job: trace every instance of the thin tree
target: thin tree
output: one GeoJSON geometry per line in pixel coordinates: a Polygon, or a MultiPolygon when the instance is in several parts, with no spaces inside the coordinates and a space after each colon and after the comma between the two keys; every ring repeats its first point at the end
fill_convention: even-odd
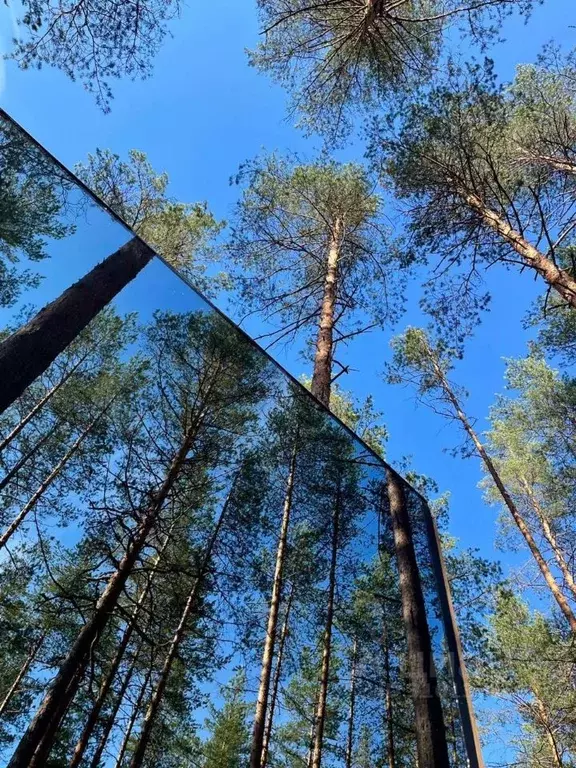
{"type": "Polygon", "coordinates": [[[474,429],[471,422],[463,410],[454,387],[447,378],[447,373],[451,366],[451,352],[441,341],[434,347],[423,330],[409,327],[402,335],[393,341],[394,355],[389,374],[390,380],[397,383],[402,382],[411,383],[417,386],[420,396],[425,398],[444,414],[460,423],[475,452],[482,461],[538,567],[553,597],[565,618],[572,632],[576,632],[576,616],[541,551],[531,529],[503,481],[497,466],[474,429]]]}
{"type": "Polygon", "coordinates": [[[338,550],[340,542],[341,506],[341,488],[338,484],[334,506],[332,522],[330,566],[328,581],[328,587],[325,626],[322,644],[322,659],[318,700],[314,721],[314,737],[311,758],[311,768],[320,768],[322,761],[322,752],[324,740],[324,732],[325,728],[332,648],[332,638],[336,581],[336,574],[338,550]]]}

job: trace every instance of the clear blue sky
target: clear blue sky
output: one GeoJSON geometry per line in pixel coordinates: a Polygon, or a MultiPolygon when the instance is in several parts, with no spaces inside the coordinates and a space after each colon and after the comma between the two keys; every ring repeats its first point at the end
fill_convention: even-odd
{"type": "MultiPolygon", "coordinates": [[[[51,70],[21,72],[9,61],[0,73],[0,98],[3,107],[64,163],[71,166],[99,146],[123,154],[132,147],[146,151],[155,169],[167,171],[171,179],[170,194],[185,201],[206,200],[217,216],[227,218],[237,191],[227,182],[240,163],[263,149],[299,150],[311,157],[319,141],[305,138],[286,120],[286,99],[282,90],[248,67],[244,51],[258,40],[254,0],[221,0],[217,3],[201,3],[190,0],[157,58],[153,76],[144,82],[122,82],[114,84],[115,97],[110,114],[104,115],[80,85],[51,70]]],[[[437,417],[416,406],[409,392],[383,384],[381,374],[391,334],[375,333],[356,342],[346,358],[357,371],[341,382],[343,386],[361,395],[372,393],[387,422],[391,435],[389,457],[393,462],[405,455],[412,455],[416,469],[434,477],[442,488],[452,491],[452,530],[464,546],[478,546],[487,556],[493,556],[496,512],[484,506],[477,483],[481,475],[477,461],[454,459],[442,450],[460,440],[452,426],[445,427],[437,417]]],[[[538,289],[530,277],[495,267],[488,279],[494,297],[491,313],[486,316],[454,376],[471,391],[469,409],[482,429],[495,393],[502,390],[503,358],[525,354],[527,336],[521,324],[538,289]]],[[[534,60],[544,42],[554,39],[565,46],[576,46],[576,3],[572,0],[548,0],[536,10],[527,26],[517,20],[507,23],[501,33],[505,41],[491,51],[501,78],[510,79],[516,64],[534,60]]],[[[12,12],[3,3],[0,7],[0,38],[5,50],[12,35],[12,12]]],[[[280,359],[296,376],[307,371],[294,353],[282,353],[280,359]]],[[[398,327],[420,321],[416,312],[408,311],[398,327]]],[[[498,554],[508,565],[518,561],[511,554],[498,554]]],[[[362,156],[361,145],[346,153],[362,156]]]]}

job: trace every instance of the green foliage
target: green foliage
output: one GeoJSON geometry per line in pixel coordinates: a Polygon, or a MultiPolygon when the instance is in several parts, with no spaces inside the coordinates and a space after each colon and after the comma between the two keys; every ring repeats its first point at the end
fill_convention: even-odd
{"type": "Polygon", "coordinates": [[[334,240],[339,250],[334,333],[335,349],[374,324],[383,325],[392,320],[398,311],[402,267],[411,261],[398,253],[390,239],[382,218],[381,201],[375,193],[372,182],[362,167],[355,164],[340,165],[333,161],[322,160],[305,166],[294,157],[284,158],[271,154],[241,167],[236,182],[246,185],[234,219],[229,250],[239,268],[236,277],[247,314],[258,312],[272,330],[259,338],[271,338],[273,343],[282,340],[293,341],[301,335],[310,344],[319,322],[326,280],[328,250],[334,240]]]}
{"type": "Polygon", "coordinates": [[[288,6],[281,0],[259,0],[261,24],[265,34],[264,40],[251,55],[251,63],[287,87],[292,94],[294,107],[302,116],[305,126],[310,130],[321,130],[332,140],[345,133],[356,115],[354,111],[363,106],[374,108],[387,96],[406,91],[412,93],[416,85],[431,76],[441,51],[444,30],[450,25],[461,20],[467,24],[473,38],[484,39],[491,36],[502,16],[515,9],[526,13],[532,5],[531,0],[504,1],[487,4],[481,0],[457,1],[418,0],[400,3],[389,8],[380,0],[357,2],[353,0],[298,0],[288,6]]]}
{"type": "Polygon", "coordinates": [[[48,256],[47,247],[50,240],[59,239],[71,233],[72,229],[64,219],[63,209],[70,186],[68,179],[49,162],[41,151],[27,142],[12,124],[0,116],[0,173],[2,180],[0,187],[0,307],[10,306],[17,300],[21,292],[38,285],[39,276],[18,266],[21,260],[40,261],[48,256]]]}
{"type": "MultiPolygon", "coordinates": [[[[406,205],[409,232],[417,254],[439,254],[439,261],[430,264],[433,279],[425,284],[424,308],[432,313],[439,326],[457,338],[474,323],[479,312],[486,307],[489,298],[482,288],[482,271],[497,262],[535,267],[526,255],[532,247],[552,262],[560,262],[562,250],[573,243],[573,186],[576,177],[570,172],[551,175],[549,166],[541,160],[532,161],[523,145],[525,132],[536,135],[536,129],[527,122],[526,113],[535,121],[539,119],[526,92],[527,71],[521,70],[514,85],[507,90],[497,84],[491,60],[482,65],[471,65],[463,69],[448,63],[445,78],[388,122],[381,121],[373,126],[370,154],[375,164],[391,180],[395,194],[406,205]]],[[[549,89],[541,95],[541,108],[553,112],[546,102],[556,97],[546,72],[539,83],[549,89]]],[[[564,121],[565,113],[555,112],[550,119],[564,121]]]]}
{"type": "Polygon", "coordinates": [[[210,734],[203,748],[204,756],[202,768],[244,768],[247,763],[249,752],[249,729],[247,723],[247,719],[250,706],[245,701],[246,675],[244,669],[239,669],[232,678],[229,683],[221,688],[221,694],[224,702],[222,708],[218,710],[212,703],[210,707],[211,713],[205,724],[210,734]]]}
{"type": "Polygon", "coordinates": [[[178,16],[180,3],[163,0],[155,0],[144,8],[128,2],[114,2],[99,0],[88,5],[74,0],[56,4],[46,0],[25,0],[20,11],[19,27],[24,33],[16,43],[12,56],[23,69],[34,67],[40,68],[45,64],[59,68],[73,80],[79,79],[90,92],[94,93],[99,106],[108,111],[112,95],[109,80],[125,76],[133,78],[145,77],[151,73],[153,57],[167,34],[169,22],[178,16]]]}
{"type": "Polygon", "coordinates": [[[211,257],[210,242],[220,231],[223,225],[215,220],[205,203],[188,204],[175,201],[167,195],[169,180],[166,173],[156,174],[144,152],[131,150],[126,162],[110,151],[97,149],[95,155],[89,155],[87,164],[79,164],[74,168],[77,174],[123,221],[159,253],[168,263],[187,277],[200,289],[214,292],[214,286],[206,275],[207,262],[211,257]]]}

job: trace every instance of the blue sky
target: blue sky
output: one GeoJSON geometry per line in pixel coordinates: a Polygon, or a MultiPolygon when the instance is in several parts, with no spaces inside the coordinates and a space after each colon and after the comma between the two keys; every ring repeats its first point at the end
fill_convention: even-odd
{"type": "MultiPolygon", "coordinates": [[[[111,114],[102,114],[89,93],[56,70],[21,71],[7,61],[0,72],[0,101],[5,109],[65,164],[71,166],[99,146],[123,154],[132,147],[145,150],[155,168],[169,172],[171,195],[186,201],[205,200],[218,217],[227,218],[238,191],[227,182],[240,163],[264,148],[305,152],[310,158],[321,143],[315,138],[307,139],[286,119],[286,97],[282,90],[248,66],[244,49],[255,44],[258,34],[253,0],[222,0],[216,4],[190,1],[173,27],[174,37],[166,41],[156,61],[153,76],[145,81],[115,83],[111,114]]],[[[381,375],[391,333],[378,332],[365,336],[349,348],[346,360],[357,371],[341,381],[343,386],[362,396],[373,393],[378,408],[383,411],[391,434],[388,457],[394,461],[411,454],[416,469],[434,477],[442,489],[452,491],[452,531],[464,546],[478,546],[486,556],[494,556],[496,510],[485,507],[477,484],[481,476],[479,463],[450,457],[443,449],[461,441],[456,431],[423,408],[416,408],[411,392],[384,384],[381,375]]],[[[479,431],[486,427],[485,419],[496,392],[503,391],[503,358],[524,355],[528,337],[521,325],[539,288],[530,277],[496,267],[488,276],[488,285],[493,294],[492,310],[484,319],[454,375],[471,393],[468,409],[478,420],[479,431]]],[[[526,26],[516,19],[507,22],[501,32],[505,41],[491,51],[501,78],[511,78],[516,64],[534,60],[542,45],[553,38],[566,47],[576,45],[576,3],[572,0],[546,0],[526,26]]],[[[0,40],[6,50],[13,33],[13,11],[2,3],[0,7],[0,40]]],[[[309,371],[293,351],[278,350],[278,358],[296,376],[309,371]]],[[[418,312],[409,308],[396,330],[421,321],[418,312]]],[[[506,565],[521,562],[515,554],[497,553],[506,565]]],[[[362,159],[362,146],[357,143],[344,154],[362,159]]],[[[101,254],[118,236],[112,231],[101,254]]],[[[74,275],[69,271],[61,277],[67,284],[74,275]]]]}
{"type": "MultiPolygon", "coordinates": [[[[238,191],[228,183],[240,163],[263,149],[298,150],[311,158],[321,142],[313,137],[307,140],[287,119],[285,92],[248,66],[244,49],[255,44],[259,35],[253,0],[225,0],[216,4],[188,3],[158,56],[152,77],[145,81],[113,83],[115,96],[110,114],[103,114],[80,84],[51,69],[19,71],[12,62],[5,62],[0,81],[2,106],[65,164],[71,166],[97,147],[107,147],[123,155],[131,148],[144,149],[155,168],[169,172],[171,195],[187,201],[206,200],[217,216],[227,218],[238,191]]],[[[410,392],[383,384],[381,374],[391,333],[372,333],[353,343],[346,358],[357,371],[341,381],[343,386],[361,395],[372,393],[387,422],[391,435],[389,455],[392,460],[411,454],[417,469],[434,477],[442,488],[452,491],[452,528],[465,546],[477,545],[488,555],[493,553],[495,511],[485,508],[476,484],[481,475],[477,462],[454,459],[441,450],[458,442],[456,431],[414,403],[410,392]]],[[[532,279],[497,267],[487,277],[494,301],[454,376],[471,391],[469,411],[477,417],[480,430],[495,393],[502,390],[503,357],[523,355],[527,338],[521,324],[538,289],[532,279]]],[[[576,7],[572,0],[549,0],[535,11],[528,24],[512,19],[502,28],[504,42],[490,50],[502,78],[511,78],[516,64],[533,60],[544,43],[553,39],[567,46],[576,44],[576,7]]],[[[14,12],[3,4],[0,9],[0,36],[5,50],[13,33],[14,12]]],[[[295,354],[278,349],[277,356],[296,375],[306,372],[306,366],[295,354]]],[[[409,309],[395,330],[421,321],[418,313],[409,309]]],[[[358,143],[344,154],[362,159],[362,146],[358,143]]]]}

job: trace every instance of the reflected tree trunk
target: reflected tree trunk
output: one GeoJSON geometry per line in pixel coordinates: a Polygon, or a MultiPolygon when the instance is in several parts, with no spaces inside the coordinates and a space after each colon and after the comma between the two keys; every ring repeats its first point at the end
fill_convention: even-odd
{"type": "Polygon", "coordinates": [[[146,712],[140,734],[130,764],[130,768],[138,768],[142,765],[147,747],[152,733],[153,726],[161,704],[172,668],[180,645],[186,634],[186,626],[196,606],[200,591],[203,585],[211,563],[214,548],[226,517],[230,500],[234,491],[235,482],[229,493],[204,552],[198,575],[194,581],[188,597],[178,625],[174,634],[157,683],[146,712]]]}
{"type": "Polygon", "coordinates": [[[419,768],[446,768],[450,766],[442,707],[437,688],[437,683],[432,653],[432,646],[420,576],[414,548],[413,538],[403,481],[393,470],[388,469],[388,497],[399,575],[402,609],[408,648],[408,662],[415,713],[415,724],[419,768]]]}
{"type": "Polygon", "coordinates": [[[46,306],[17,331],[0,343],[0,413],[4,412],[54,361],[90,322],[153,258],[154,252],[139,239],[133,238],[62,293],[57,299],[46,306]]]}
{"type": "Polygon", "coordinates": [[[271,676],[281,597],[284,566],[288,537],[288,533],[292,503],[296,465],[297,449],[295,444],[292,451],[286,488],[280,534],[277,547],[276,561],[272,589],[262,661],[259,687],[254,721],[250,760],[250,768],[260,768],[263,758],[263,747],[271,676]]]}
{"type": "Polygon", "coordinates": [[[356,675],[357,654],[358,650],[356,637],[354,638],[352,652],[351,668],[350,687],[350,697],[348,723],[347,744],[345,758],[345,764],[346,768],[352,768],[353,753],[355,725],[356,675]]]}
{"type": "Polygon", "coordinates": [[[0,453],[14,440],[27,425],[43,408],[63,385],[67,382],[89,355],[85,354],[81,358],[59,381],[59,382],[50,389],[32,408],[0,443],[0,453]]]}
{"type": "Polygon", "coordinates": [[[322,760],[322,754],[326,716],[332,645],[332,637],[337,558],[339,538],[340,508],[340,488],[338,488],[333,516],[333,524],[328,594],[327,610],[324,636],[320,686],[318,702],[315,719],[314,745],[312,755],[311,768],[320,768],[322,760]]]}
{"type": "Polygon", "coordinates": [[[63,703],[68,704],[75,695],[77,687],[74,683],[76,672],[83,664],[91,648],[106,626],[138,558],[142,551],[159,514],[177,479],[191,447],[198,429],[198,423],[190,426],[177,453],[173,459],[164,481],[162,485],[154,495],[154,502],[143,515],[142,519],[133,533],[126,552],[99,599],[93,614],[80,631],[29,726],[22,736],[9,763],[9,768],[29,768],[29,763],[43,738],[53,719],[55,710],[63,703]]]}
{"type": "Polygon", "coordinates": [[[92,733],[97,723],[104,704],[114,681],[134,632],[139,615],[146,599],[150,592],[159,564],[171,537],[171,530],[166,537],[154,561],[153,567],[148,576],[144,587],[139,596],[107,674],[101,686],[96,699],[75,748],[69,768],[77,768],[80,764],[92,733]]]}
{"type": "Polygon", "coordinates": [[[83,442],[91,432],[98,422],[105,414],[111,406],[114,399],[110,401],[107,404],[81,433],[73,444],[43,481],[35,492],[19,513],[13,520],[7,528],[0,536],[0,550],[4,547],[26,518],[29,513],[59,476],[70,460],[77,452],[83,442]]]}
{"type": "Polygon", "coordinates": [[[387,756],[388,768],[396,768],[396,754],[394,732],[394,711],[392,694],[391,677],[390,644],[388,633],[384,619],[382,638],[384,665],[385,705],[385,709],[387,736],[387,756]]]}
{"type": "Polygon", "coordinates": [[[285,647],[288,635],[289,621],[294,592],[293,584],[286,599],[286,605],[283,624],[278,647],[276,665],[270,698],[269,708],[265,733],[263,742],[261,768],[266,768],[271,740],[275,712],[279,691],[285,647]]]}

